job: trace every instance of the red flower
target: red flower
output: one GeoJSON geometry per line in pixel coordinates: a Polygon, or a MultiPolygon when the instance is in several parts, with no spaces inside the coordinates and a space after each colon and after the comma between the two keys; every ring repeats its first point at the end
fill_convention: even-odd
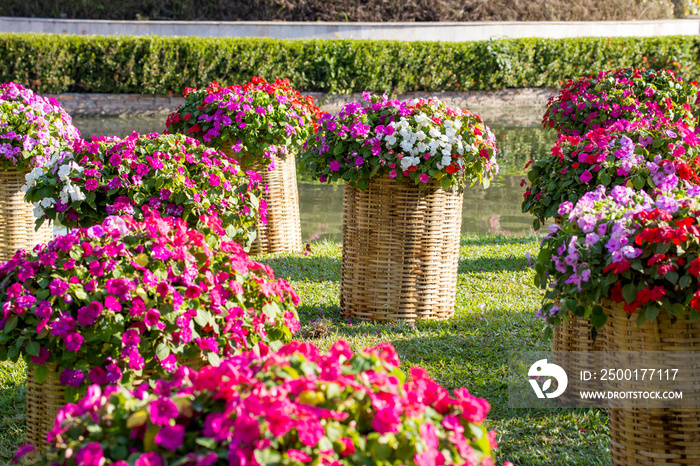
{"type": "Polygon", "coordinates": [[[455,164],[451,164],[447,166],[446,167],[446,172],[449,174],[454,174],[457,170],[457,168],[453,165],[455,164]]]}
{"type": "Polygon", "coordinates": [[[622,293],[622,285],[620,281],[617,281],[610,290],[610,294],[609,298],[614,302],[618,303],[623,301],[624,299],[622,293]]]}
{"type": "Polygon", "coordinates": [[[666,259],[666,256],[663,254],[654,254],[647,262],[647,266],[650,266],[660,262],[666,259]]]}
{"type": "Polygon", "coordinates": [[[198,123],[197,123],[187,130],[188,133],[198,133],[202,131],[202,130],[198,123]]]}
{"type": "Polygon", "coordinates": [[[695,260],[691,262],[688,268],[688,272],[696,278],[700,275],[700,257],[695,259],[695,260]]]}
{"type": "Polygon", "coordinates": [[[699,290],[695,292],[691,301],[691,308],[695,310],[700,310],[700,290],[699,290]]]}
{"type": "Polygon", "coordinates": [[[616,274],[620,274],[630,269],[630,262],[625,259],[621,259],[621,260],[610,264],[606,266],[603,270],[604,274],[612,270],[616,274]]]}

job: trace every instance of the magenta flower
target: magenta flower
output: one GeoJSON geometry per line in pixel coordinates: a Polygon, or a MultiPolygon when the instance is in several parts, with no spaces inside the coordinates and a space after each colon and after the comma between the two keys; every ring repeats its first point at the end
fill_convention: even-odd
{"type": "Polygon", "coordinates": [[[52,296],[56,296],[58,297],[63,296],[69,287],[68,283],[58,278],[54,278],[49,285],[50,292],[52,296]]]}
{"type": "Polygon", "coordinates": [[[164,466],[161,457],[157,453],[153,452],[149,452],[141,455],[135,462],[135,466],[164,466]]]}
{"type": "Polygon", "coordinates": [[[160,398],[152,402],[149,408],[149,413],[152,424],[163,426],[167,426],[171,419],[175,418],[178,414],[178,409],[174,402],[168,398],[160,398]]]}
{"type": "Polygon", "coordinates": [[[78,351],[83,343],[84,341],[84,337],[78,333],[74,333],[68,335],[64,338],[67,351],[78,351]]]}
{"type": "Polygon", "coordinates": [[[378,410],[372,422],[372,425],[375,430],[381,434],[392,433],[396,433],[399,431],[399,427],[401,423],[400,414],[400,409],[396,405],[378,410]]]}
{"type": "Polygon", "coordinates": [[[588,183],[592,179],[592,175],[589,170],[585,170],[580,176],[580,180],[584,183],[588,183]]]}
{"type": "Polygon", "coordinates": [[[419,181],[422,183],[428,183],[429,179],[430,181],[430,176],[427,174],[421,174],[419,177],[419,181]]]}
{"type": "Polygon", "coordinates": [[[85,377],[81,370],[76,370],[64,369],[61,373],[59,377],[59,382],[61,385],[65,385],[73,387],[78,387],[82,384],[85,377]]]}
{"type": "Polygon", "coordinates": [[[159,430],[154,439],[155,444],[167,449],[173,451],[182,446],[185,434],[185,427],[181,425],[169,426],[167,425],[159,430]]]}
{"type": "Polygon", "coordinates": [[[311,461],[312,459],[310,456],[299,450],[293,449],[289,449],[288,451],[287,449],[287,454],[288,458],[294,461],[300,462],[303,463],[307,463],[311,461]]]}
{"type": "Polygon", "coordinates": [[[341,167],[341,163],[340,162],[336,160],[332,160],[329,165],[330,170],[334,172],[335,172],[339,171],[341,167]]]}
{"type": "Polygon", "coordinates": [[[219,176],[215,174],[211,174],[208,179],[209,183],[212,187],[215,187],[220,186],[221,182],[221,180],[219,176]]]}
{"type": "Polygon", "coordinates": [[[77,316],[77,320],[79,324],[85,326],[89,326],[95,323],[95,322],[102,312],[103,308],[102,304],[96,301],[94,301],[87,306],[78,309],[77,316]]]}

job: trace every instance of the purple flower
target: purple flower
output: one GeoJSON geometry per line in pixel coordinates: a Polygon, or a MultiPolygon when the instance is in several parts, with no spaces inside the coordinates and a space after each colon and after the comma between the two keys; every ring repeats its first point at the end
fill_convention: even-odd
{"type": "Polygon", "coordinates": [[[78,333],[72,333],[65,337],[66,350],[71,351],[78,351],[84,341],[83,336],[78,333]]]}
{"type": "Polygon", "coordinates": [[[164,188],[165,189],[161,189],[159,197],[161,201],[166,201],[171,198],[172,193],[170,189],[164,188]]]}
{"type": "Polygon", "coordinates": [[[341,164],[339,161],[335,160],[334,160],[330,162],[329,167],[331,171],[336,172],[341,168],[341,164]]]}
{"type": "Polygon", "coordinates": [[[87,326],[94,324],[96,320],[102,312],[103,308],[102,304],[96,301],[94,301],[87,306],[79,309],[78,308],[77,315],[78,313],[77,320],[80,325],[87,326]]]}
{"type": "Polygon", "coordinates": [[[593,231],[596,224],[596,220],[594,216],[589,214],[586,214],[578,219],[577,223],[579,227],[585,233],[589,233],[593,231]]]}
{"type": "Polygon", "coordinates": [[[76,370],[64,369],[59,377],[59,381],[61,385],[65,385],[77,388],[81,385],[85,378],[85,376],[81,370],[76,370]]]}
{"type": "Polygon", "coordinates": [[[364,163],[364,161],[363,157],[360,156],[355,159],[355,165],[359,167],[360,166],[364,163]]]}
{"type": "Polygon", "coordinates": [[[180,425],[173,426],[166,426],[160,429],[154,438],[155,444],[167,449],[174,451],[182,445],[184,440],[185,430],[184,426],[180,425]]]}
{"type": "Polygon", "coordinates": [[[589,232],[586,236],[584,243],[584,245],[588,247],[592,247],[594,245],[600,240],[600,236],[595,233],[591,232],[589,232]]]}
{"type": "Polygon", "coordinates": [[[656,203],[657,207],[670,213],[674,213],[679,209],[679,205],[677,201],[673,198],[665,196],[661,196],[656,199],[656,203]]]}
{"type": "Polygon", "coordinates": [[[662,178],[661,182],[657,186],[662,192],[667,193],[675,189],[678,185],[678,178],[675,174],[671,174],[662,178]]]}
{"type": "Polygon", "coordinates": [[[569,213],[570,213],[573,208],[573,203],[569,201],[565,201],[560,204],[560,205],[557,212],[559,216],[563,216],[569,213]]]}

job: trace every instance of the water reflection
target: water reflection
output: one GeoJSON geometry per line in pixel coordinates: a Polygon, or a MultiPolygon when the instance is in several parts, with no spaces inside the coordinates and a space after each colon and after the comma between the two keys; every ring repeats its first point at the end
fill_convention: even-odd
{"type": "MultiPolygon", "coordinates": [[[[536,126],[542,113],[540,108],[515,108],[511,114],[517,114],[521,126],[516,126],[511,119],[505,125],[498,121],[487,121],[498,140],[500,173],[487,190],[477,186],[465,188],[462,222],[462,234],[475,234],[498,233],[513,235],[522,235],[531,232],[532,217],[521,213],[520,207],[524,190],[520,185],[525,173],[524,166],[530,158],[548,153],[555,138],[551,133],[545,133],[540,126],[536,126]]],[[[326,238],[336,240],[342,239],[342,214],[343,188],[342,184],[324,185],[312,182],[301,173],[298,186],[303,240],[307,242],[326,238]]],[[[164,129],[163,118],[140,117],[130,118],[76,118],[73,123],[81,130],[83,137],[89,138],[95,135],[109,135],[126,136],[135,130],[143,133],[158,132],[164,129]]]]}

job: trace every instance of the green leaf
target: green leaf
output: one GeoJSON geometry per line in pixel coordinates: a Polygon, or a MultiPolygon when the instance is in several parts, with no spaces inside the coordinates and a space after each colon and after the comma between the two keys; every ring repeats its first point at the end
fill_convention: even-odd
{"type": "Polygon", "coordinates": [[[12,314],[8,319],[3,330],[3,333],[8,334],[9,334],[17,327],[18,321],[18,317],[16,314],[12,314]]]}
{"type": "Polygon", "coordinates": [[[170,355],[171,351],[169,345],[165,343],[159,343],[156,348],[156,354],[157,358],[161,361],[165,359],[170,355]]]}
{"type": "Polygon", "coordinates": [[[622,289],[622,294],[624,298],[627,303],[631,303],[635,301],[636,299],[637,294],[637,290],[634,284],[626,284],[622,289]]]}
{"type": "Polygon", "coordinates": [[[43,384],[48,378],[50,374],[50,372],[47,366],[45,365],[36,365],[34,368],[34,376],[37,381],[39,384],[43,384]]]}
{"type": "Polygon", "coordinates": [[[680,287],[681,288],[685,288],[689,286],[691,284],[692,280],[691,276],[689,275],[685,275],[681,277],[678,283],[680,287]]]}
{"type": "Polygon", "coordinates": [[[26,353],[31,356],[39,356],[41,347],[39,343],[35,341],[31,341],[33,342],[28,343],[25,349],[26,353]]]}
{"type": "Polygon", "coordinates": [[[213,352],[208,352],[207,355],[207,359],[210,365],[214,366],[218,366],[220,364],[221,360],[218,354],[217,354],[213,352]]]}
{"type": "Polygon", "coordinates": [[[672,283],[672,284],[676,284],[678,281],[679,276],[677,272],[675,271],[669,271],[664,275],[665,279],[672,283]]]}
{"type": "Polygon", "coordinates": [[[644,313],[647,320],[652,321],[658,316],[659,312],[659,311],[658,307],[654,306],[648,306],[645,311],[644,313]]]}

